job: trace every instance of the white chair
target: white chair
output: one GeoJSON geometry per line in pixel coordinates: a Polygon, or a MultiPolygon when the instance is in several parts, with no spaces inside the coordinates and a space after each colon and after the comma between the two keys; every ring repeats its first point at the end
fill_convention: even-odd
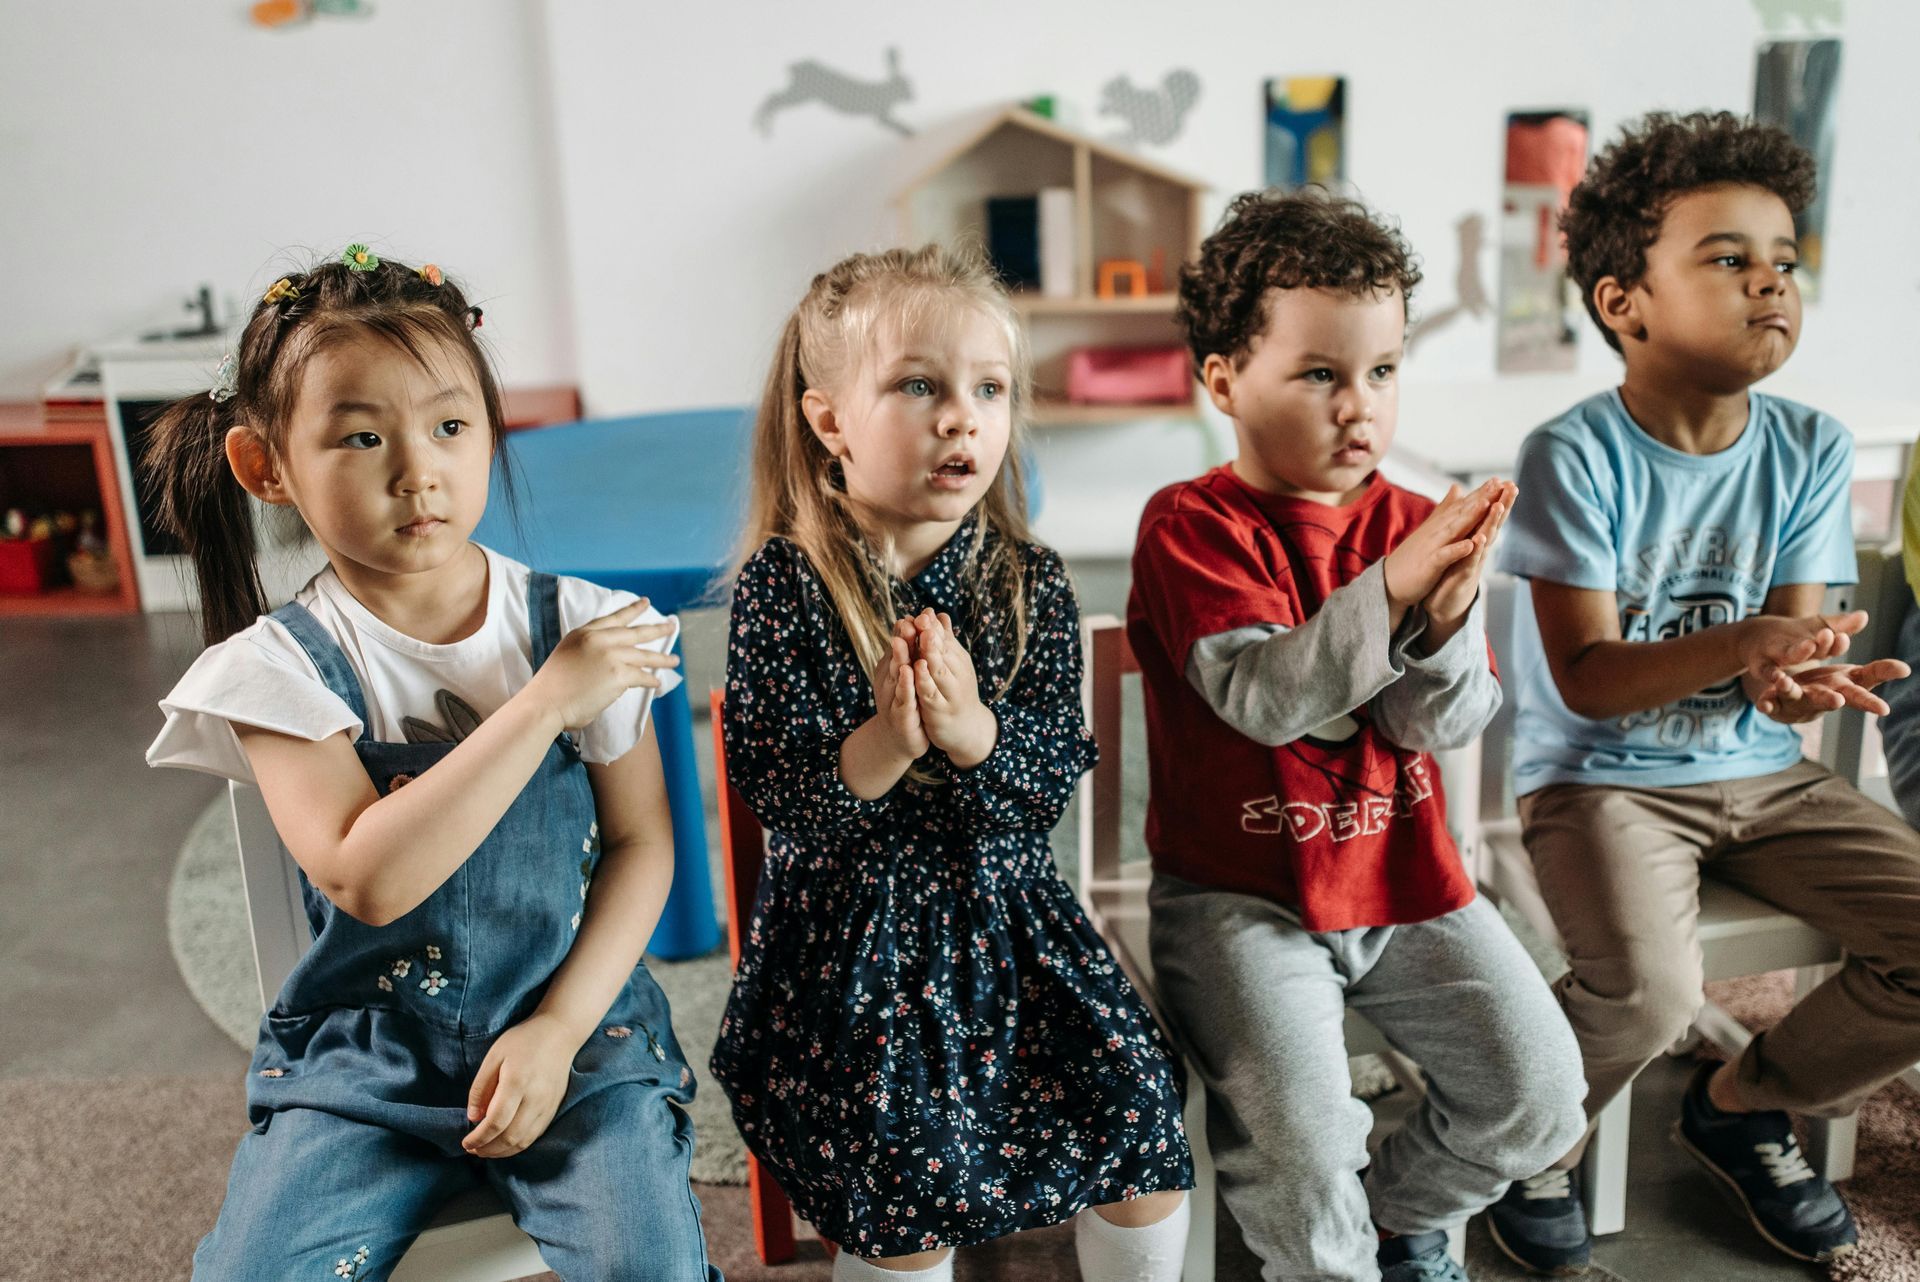
{"type": "MultiPolygon", "coordinates": [[[[257,788],[230,782],[230,801],[239,847],[250,928],[263,1009],[271,1005],[292,968],[312,943],[296,867],[280,840],[257,788]]],[[[493,1192],[484,1188],[452,1200],[416,1240],[392,1275],[394,1282],[505,1282],[548,1271],[533,1241],[518,1228],[493,1192]]]]}
{"type": "MultiPolygon", "coordinates": [[[[1145,861],[1123,862],[1122,799],[1124,772],[1123,698],[1126,679],[1140,672],[1120,621],[1112,616],[1092,616],[1083,621],[1083,649],[1086,660],[1085,697],[1088,719],[1099,750],[1098,763],[1082,782],[1079,798],[1079,894],[1092,924],[1164,1029],[1167,1023],[1156,987],[1148,940],[1148,887],[1152,876],[1145,861]]],[[[1196,1174],[1183,1282],[1213,1282],[1220,1247],[1215,1174],[1206,1143],[1206,1093],[1189,1061],[1187,1103],[1184,1118],[1196,1174]]],[[[1345,1027],[1348,1055],[1379,1055],[1402,1086],[1417,1095],[1426,1085],[1412,1062],[1392,1048],[1372,1025],[1350,1011],[1345,1027]]],[[[1450,1247],[1454,1258],[1464,1260],[1464,1232],[1454,1232],[1450,1247]]]]}
{"type": "MultiPolygon", "coordinates": [[[[1838,944],[1797,918],[1781,912],[1708,876],[1702,876],[1698,930],[1707,980],[1722,980],[1786,969],[1796,971],[1796,995],[1802,995],[1827,977],[1843,955],[1838,944]]],[[[1483,736],[1478,848],[1481,886],[1494,901],[1510,908],[1558,949],[1562,942],[1540,893],[1506,789],[1511,758],[1511,712],[1505,709],[1483,736]]],[[[1590,1229],[1597,1236],[1625,1229],[1631,1089],[1623,1090],[1600,1115],[1582,1167],[1590,1229]]],[[[1853,1171],[1856,1118],[1849,1118],[1808,1121],[1808,1151],[1814,1164],[1828,1180],[1846,1179],[1853,1171]]],[[[1515,672],[1515,594],[1527,586],[1507,576],[1492,576],[1487,585],[1487,627],[1501,672],[1515,672]]],[[[1694,1032],[1737,1054],[1751,1039],[1751,1033],[1724,1011],[1708,1002],[1695,1019],[1694,1032]]],[[[1829,750],[1840,753],[1843,735],[1834,733],[1829,750]]],[[[1821,727],[1833,733],[1836,714],[1821,727]]]]}
{"type": "MultiPolygon", "coordinates": [[[[1901,544],[1897,539],[1888,544],[1862,544],[1858,549],[1858,582],[1845,597],[1846,606],[1869,610],[1869,626],[1854,638],[1848,657],[1857,661],[1899,656],[1898,640],[1907,615],[1915,608],[1914,594],[1907,581],[1901,544]]],[[[1875,720],[1859,710],[1845,709],[1826,719],[1819,754],[1823,764],[1854,783],[1865,795],[1898,814],[1900,809],[1893,795],[1875,720]]],[[[1920,1065],[1902,1074],[1901,1081],[1920,1092],[1920,1065]]],[[[1907,680],[1920,680],[1919,672],[1907,680]]]]}

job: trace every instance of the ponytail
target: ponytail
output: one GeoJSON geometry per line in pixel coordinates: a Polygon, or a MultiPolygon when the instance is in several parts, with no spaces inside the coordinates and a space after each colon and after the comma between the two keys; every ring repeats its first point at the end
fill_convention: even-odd
{"type": "Polygon", "coordinates": [[[205,392],[174,401],[155,421],[146,461],[150,476],[149,489],[160,523],[187,546],[199,588],[203,637],[210,646],[249,626],[267,607],[255,560],[255,539],[250,497],[232,474],[225,448],[226,433],[234,425],[229,402],[218,402],[205,392]]]}

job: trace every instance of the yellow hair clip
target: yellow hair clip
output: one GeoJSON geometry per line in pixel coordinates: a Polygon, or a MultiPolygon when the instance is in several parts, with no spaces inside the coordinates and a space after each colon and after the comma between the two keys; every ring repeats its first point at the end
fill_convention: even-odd
{"type": "Polygon", "coordinates": [[[264,294],[263,301],[269,304],[277,303],[288,299],[296,299],[300,297],[300,290],[286,277],[282,277],[273,284],[264,294]]]}

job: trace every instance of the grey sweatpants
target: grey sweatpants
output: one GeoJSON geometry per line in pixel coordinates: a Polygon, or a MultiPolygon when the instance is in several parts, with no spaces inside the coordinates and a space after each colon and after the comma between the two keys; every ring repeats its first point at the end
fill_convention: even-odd
{"type": "Polygon", "coordinates": [[[1163,1009],[1208,1091],[1207,1136],[1222,1193],[1271,1282],[1375,1282],[1376,1226],[1402,1235],[1451,1228],[1499,1197],[1510,1181],[1542,1170],[1579,1138],[1585,1126],[1580,1052],[1546,982],[1492,907],[1480,899],[1435,921],[1314,934],[1272,902],[1155,875],[1150,893],[1152,956],[1163,1009]],[[1431,1089],[1410,1119],[1383,1143],[1362,1185],[1372,1112],[1352,1097],[1343,1026],[1350,1005],[1425,1071],[1431,1089]]]}

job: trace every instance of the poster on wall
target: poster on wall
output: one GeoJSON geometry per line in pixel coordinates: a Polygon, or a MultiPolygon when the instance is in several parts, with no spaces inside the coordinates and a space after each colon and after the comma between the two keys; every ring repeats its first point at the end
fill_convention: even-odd
{"type": "Polygon", "coordinates": [[[1497,367],[1502,373],[1574,369],[1577,337],[1583,310],[1576,287],[1568,276],[1566,253],[1558,220],[1586,167],[1589,143],[1588,116],[1582,109],[1511,112],[1506,123],[1500,250],[1497,367]]]}
{"type": "Polygon", "coordinates": [[[1290,189],[1313,183],[1340,190],[1346,182],[1345,105],[1345,80],[1337,76],[1294,76],[1265,81],[1264,108],[1264,178],[1268,188],[1290,189]]]}
{"type": "Polygon", "coordinates": [[[1757,58],[1753,115],[1755,119],[1782,127],[1814,156],[1817,189],[1814,201],[1795,218],[1799,255],[1796,273],[1803,298],[1816,298],[1824,253],[1824,230],[1831,186],[1840,44],[1837,39],[1766,42],[1760,46],[1757,58]]]}

